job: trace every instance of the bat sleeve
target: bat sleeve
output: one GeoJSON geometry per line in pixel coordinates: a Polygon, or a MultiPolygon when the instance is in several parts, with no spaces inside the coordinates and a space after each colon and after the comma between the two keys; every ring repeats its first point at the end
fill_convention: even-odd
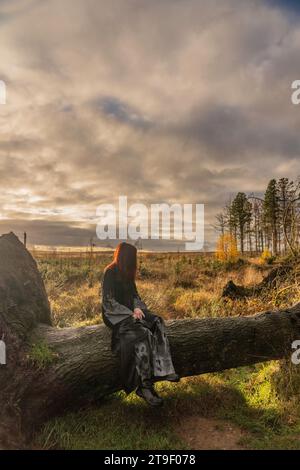
{"type": "Polygon", "coordinates": [[[137,290],[136,284],[134,282],[134,289],[133,287],[134,294],[133,305],[134,303],[134,308],[139,308],[142,310],[147,310],[147,306],[142,300],[137,290]]]}

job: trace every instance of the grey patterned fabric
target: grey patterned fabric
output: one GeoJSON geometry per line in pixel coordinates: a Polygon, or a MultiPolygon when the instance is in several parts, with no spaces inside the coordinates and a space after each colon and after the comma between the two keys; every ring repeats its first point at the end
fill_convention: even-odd
{"type": "Polygon", "coordinates": [[[163,321],[159,316],[156,325],[155,331],[151,338],[152,340],[153,368],[153,374],[155,378],[163,377],[168,375],[175,374],[175,372],[171,356],[169,342],[165,330],[165,326],[163,321]]]}
{"type": "Polygon", "coordinates": [[[136,343],[135,346],[136,366],[137,372],[140,378],[141,385],[146,386],[154,380],[159,380],[160,377],[164,377],[168,375],[175,374],[174,368],[170,352],[169,343],[166,335],[163,321],[158,316],[156,321],[154,331],[149,330],[145,339],[136,343]]]}

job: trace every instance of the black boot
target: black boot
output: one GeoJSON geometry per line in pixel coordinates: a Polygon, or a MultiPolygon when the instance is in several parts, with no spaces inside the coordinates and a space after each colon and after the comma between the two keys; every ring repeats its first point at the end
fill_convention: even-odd
{"type": "Polygon", "coordinates": [[[163,399],[157,395],[155,391],[151,385],[151,387],[147,387],[139,386],[136,391],[136,394],[140,397],[144,399],[149,405],[154,406],[161,406],[163,403],[163,399]]]}

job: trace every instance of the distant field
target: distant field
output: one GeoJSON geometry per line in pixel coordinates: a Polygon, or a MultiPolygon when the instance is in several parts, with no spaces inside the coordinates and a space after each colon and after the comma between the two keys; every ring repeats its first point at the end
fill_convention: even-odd
{"type": "MultiPolygon", "coordinates": [[[[96,257],[99,255],[108,254],[113,255],[115,249],[103,248],[97,247],[92,250],[89,248],[65,248],[51,249],[47,248],[43,249],[37,249],[28,247],[29,251],[31,252],[34,257],[38,258],[65,257],[77,257],[82,258],[91,256],[96,257]]],[[[185,252],[167,251],[157,251],[159,252],[143,250],[138,250],[140,255],[146,254],[155,255],[171,255],[178,256],[185,254],[185,252]]],[[[214,256],[215,252],[211,251],[212,252],[188,252],[188,256],[214,256]]]]}

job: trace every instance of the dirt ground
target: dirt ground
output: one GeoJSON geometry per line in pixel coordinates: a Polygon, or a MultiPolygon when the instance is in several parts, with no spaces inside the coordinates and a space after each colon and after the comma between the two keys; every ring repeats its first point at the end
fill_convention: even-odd
{"type": "Polygon", "coordinates": [[[193,450],[244,450],[245,448],[240,443],[241,439],[245,437],[245,432],[240,429],[236,426],[228,422],[216,419],[207,418],[197,417],[189,417],[182,423],[178,432],[179,437],[193,450]]]}

